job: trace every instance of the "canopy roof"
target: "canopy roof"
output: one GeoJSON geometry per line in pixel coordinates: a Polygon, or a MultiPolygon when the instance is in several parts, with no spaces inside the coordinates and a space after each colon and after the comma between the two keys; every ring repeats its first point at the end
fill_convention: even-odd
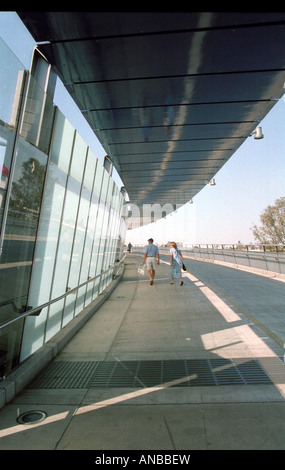
{"type": "Polygon", "coordinates": [[[254,130],[284,92],[285,74],[285,13],[274,12],[42,12],[17,12],[38,44],[38,48],[53,66],[89,123],[119,173],[131,201],[140,207],[144,204],[184,204],[192,198],[207,184],[254,130]]]}

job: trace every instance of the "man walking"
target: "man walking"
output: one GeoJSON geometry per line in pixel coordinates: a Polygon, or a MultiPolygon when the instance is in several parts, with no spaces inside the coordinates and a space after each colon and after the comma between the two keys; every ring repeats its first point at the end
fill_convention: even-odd
{"type": "Polygon", "coordinates": [[[153,244],[153,240],[151,237],[148,241],[148,245],[145,248],[143,262],[142,264],[144,265],[146,260],[146,265],[150,281],[150,285],[153,285],[153,280],[155,276],[155,269],[156,257],[158,266],[160,264],[159,255],[159,250],[157,246],[153,244]]]}

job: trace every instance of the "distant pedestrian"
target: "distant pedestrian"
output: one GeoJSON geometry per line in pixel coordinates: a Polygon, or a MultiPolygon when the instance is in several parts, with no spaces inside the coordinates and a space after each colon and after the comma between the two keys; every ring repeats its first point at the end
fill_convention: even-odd
{"type": "Polygon", "coordinates": [[[127,251],[129,251],[129,253],[131,253],[132,245],[129,241],[127,251]]]}
{"type": "Polygon", "coordinates": [[[148,241],[148,245],[145,248],[143,262],[143,266],[146,260],[146,265],[150,282],[150,285],[153,285],[153,281],[155,276],[155,272],[156,260],[157,258],[157,262],[158,266],[160,263],[159,254],[159,250],[157,246],[153,244],[153,240],[151,237],[148,241]]]}
{"type": "Polygon", "coordinates": [[[180,278],[180,284],[182,287],[183,283],[182,278],[182,274],[181,270],[184,263],[183,257],[181,252],[178,250],[177,246],[178,245],[174,242],[171,243],[170,254],[170,268],[171,282],[169,283],[173,284],[174,277],[175,278],[180,278]]]}

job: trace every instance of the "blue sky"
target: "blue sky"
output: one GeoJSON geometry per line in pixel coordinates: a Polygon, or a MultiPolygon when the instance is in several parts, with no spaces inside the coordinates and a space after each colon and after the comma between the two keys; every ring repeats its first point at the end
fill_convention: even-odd
{"type": "MultiPolygon", "coordinates": [[[[194,204],[187,204],[178,210],[176,214],[169,215],[163,220],[139,229],[128,231],[126,240],[135,243],[144,243],[151,235],[157,243],[165,243],[170,240],[186,243],[225,243],[250,243],[255,241],[250,228],[255,224],[259,224],[259,218],[262,211],[270,204],[274,204],[275,200],[285,195],[285,101],[283,96],[260,124],[265,138],[259,141],[250,136],[215,176],[216,186],[207,185],[198,195],[193,198],[194,204]]],[[[15,12],[0,12],[0,34],[11,49],[27,68],[29,69],[34,42],[15,12]]],[[[62,85],[58,84],[55,102],[92,149],[101,162],[106,153],[62,85]]],[[[115,179],[120,187],[121,181],[115,172],[115,179]]]]}

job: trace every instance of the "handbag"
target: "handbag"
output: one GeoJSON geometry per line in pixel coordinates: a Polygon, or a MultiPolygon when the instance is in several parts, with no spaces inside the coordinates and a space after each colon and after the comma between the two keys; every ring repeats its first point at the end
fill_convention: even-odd
{"type": "Polygon", "coordinates": [[[138,270],[138,274],[143,276],[144,274],[145,273],[143,268],[141,267],[139,267],[138,270]]]}
{"type": "Polygon", "coordinates": [[[187,271],[185,264],[183,262],[182,267],[183,271],[187,271]]]}

